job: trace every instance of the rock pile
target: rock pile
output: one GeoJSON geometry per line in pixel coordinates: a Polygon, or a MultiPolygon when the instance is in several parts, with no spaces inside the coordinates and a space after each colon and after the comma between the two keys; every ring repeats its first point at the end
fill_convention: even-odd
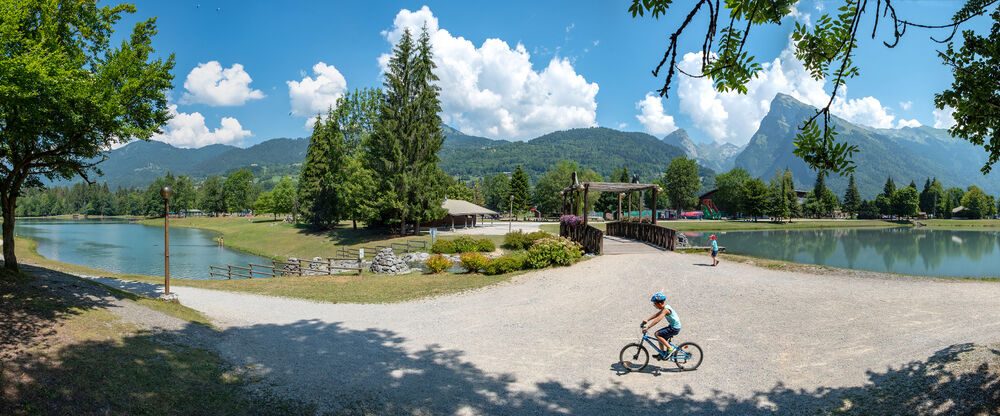
{"type": "Polygon", "coordinates": [[[370,267],[370,271],[377,274],[402,274],[409,273],[411,270],[408,264],[400,258],[396,256],[391,248],[385,248],[378,251],[373,260],[370,267]]]}

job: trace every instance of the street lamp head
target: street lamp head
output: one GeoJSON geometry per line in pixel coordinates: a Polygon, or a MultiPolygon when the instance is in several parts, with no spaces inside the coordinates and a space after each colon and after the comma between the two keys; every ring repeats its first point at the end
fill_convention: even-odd
{"type": "Polygon", "coordinates": [[[161,188],[160,193],[161,197],[165,200],[169,200],[173,194],[173,190],[169,186],[165,186],[161,188]]]}

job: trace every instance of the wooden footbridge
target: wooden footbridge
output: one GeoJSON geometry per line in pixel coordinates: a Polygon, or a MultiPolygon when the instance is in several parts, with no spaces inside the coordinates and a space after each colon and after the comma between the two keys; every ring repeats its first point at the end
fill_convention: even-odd
{"type": "Polygon", "coordinates": [[[563,215],[579,216],[582,209],[582,221],[560,221],[560,235],[581,244],[586,252],[596,254],[619,254],[643,252],[672,251],[676,244],[676,230],[657,226],[657,195],[661,190],[658,185],[638,183],[636,176],[631,183],[587,182],[580,183],[574,171],[571,185],[560,192],[563,202],[563,215]],[[607,223],[604,231],[589,224],[590,201],[590,191],[597,192],[610,192],[618,194],[618,209],[615,221],[607,223]],[[653,207],[649,217],[642,216],[643,193],[647,191],[652,192],[653,207]],[[633,199],[637,200],[640,216],[632,217],[633,199]],[[624,218],[622,208],[627,200],[628,216],[624,218]],[[634,197],[638,192],[638,199],[634,197]]]}

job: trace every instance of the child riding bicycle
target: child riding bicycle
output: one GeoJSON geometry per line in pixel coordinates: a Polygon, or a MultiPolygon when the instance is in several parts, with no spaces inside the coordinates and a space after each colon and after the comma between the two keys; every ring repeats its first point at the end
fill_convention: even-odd
{"type": "Polygon", "coordinates": [[[672,307],[666,304],[667,297],[661,292],[656,292],[650,300],[658,311],[642,322],[641,327],[644,333],[665,318],[668,324],[656,332],[655,335],[661,347],[662,353],[658,358],[665,359],[674,351],[668,342],[668,339],[680,333],[681,325],[678,315],[672,307]]]}

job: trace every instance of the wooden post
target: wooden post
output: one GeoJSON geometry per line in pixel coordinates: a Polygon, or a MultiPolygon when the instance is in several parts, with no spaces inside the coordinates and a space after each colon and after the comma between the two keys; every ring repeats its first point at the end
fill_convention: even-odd
{"type": "Polygon", "coordinates": [[[232,267],[231,265],[227,265],[227,278],[231,280],[232,276],[232,267]]]}
{"type": "Polygon", "coordinates": [[[619,192],[618,195],[618,209],[616,218],[617,222],[622,220],[622,202],[624,195],[624,193],[619,192]]]}
{"type": "Polygon", "coordinates": [[[251,263],[249,264],[248,265],[250,279],[252,279],[254,274],[253,269],[253,264],[251,263]]]}
{"type": "Polygon", "coordinates": [[[653,209],[652,214],[652,218],[651,220],[653,225],[657,225],[657,205],[658,191],[657,187],[653,187],[652,190],[652,194],[653,202],[652,207],[653,209]]]}
{"type": "Polygon", "coordinates": [[[589,193],[589,183],[584,185],[583,204],[583,225],[588,225],[589,209],[589,203],[588,199],[589,193]]]}

